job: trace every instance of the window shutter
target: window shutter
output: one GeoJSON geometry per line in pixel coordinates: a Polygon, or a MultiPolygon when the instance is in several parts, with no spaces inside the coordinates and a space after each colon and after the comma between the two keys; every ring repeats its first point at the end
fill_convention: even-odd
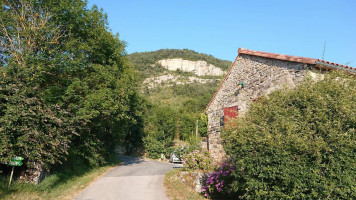
{"type": "Polygon", "coordinates": [[[224,108],[224,121],[225,125],[230,119],[237,119],[238,115],[238,106],[231,106],[233,107],[228,107],[224,108]]]}

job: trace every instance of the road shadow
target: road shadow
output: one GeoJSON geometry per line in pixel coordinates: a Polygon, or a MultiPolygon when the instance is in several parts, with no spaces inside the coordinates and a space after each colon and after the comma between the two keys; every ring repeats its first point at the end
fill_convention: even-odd
{"type": "Polygon", "coordinates": [[[118,156],[121,161],[122,161],[121,165],[127,166],[135,164],[139,164],[140,163],[145,162],[145,160],[139,157],[127,156],[120,155],[118,156]]]}

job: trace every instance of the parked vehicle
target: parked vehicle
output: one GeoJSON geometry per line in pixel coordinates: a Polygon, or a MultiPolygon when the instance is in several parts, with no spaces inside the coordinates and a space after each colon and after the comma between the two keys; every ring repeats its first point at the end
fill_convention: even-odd
{"type": "Polygon", "coordinates": [[[182,162],[180,156],[179,157],[176,151],[172,152],[170,155],[170,159],[169,159],[171,163],[181,163],[182,162]]]}

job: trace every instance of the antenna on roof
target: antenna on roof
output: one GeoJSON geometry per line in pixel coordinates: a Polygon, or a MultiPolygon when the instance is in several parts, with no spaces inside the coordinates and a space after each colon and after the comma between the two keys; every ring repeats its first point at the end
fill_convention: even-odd
{"type": "Polygon", "coordinates": [[[351,62],[352,64],[352,61],[349,61],[344,64],[345,65],[350,65],[351,62]]]}
{"type": "Polygon", "coordinates": [[[322,60],[324,60],[325,53],[326,47],[326,41],[324,41],[324,43],[322,55],[322,60]]]}

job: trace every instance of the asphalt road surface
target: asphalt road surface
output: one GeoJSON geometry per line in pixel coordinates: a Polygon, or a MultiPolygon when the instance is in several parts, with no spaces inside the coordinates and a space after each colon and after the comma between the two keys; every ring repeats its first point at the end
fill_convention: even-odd
{"type": "Polygon", "coordinates": [[[120,159],[125,163],[117,167],[106,174],[94,182],[75,198],[77,200],[168,200],[166,195],[164,185],[163,187],[164,176],[167,172],[175,167],[179,167],[182,165],[157,162],[133,157],[120,156],[120,159]]]}

